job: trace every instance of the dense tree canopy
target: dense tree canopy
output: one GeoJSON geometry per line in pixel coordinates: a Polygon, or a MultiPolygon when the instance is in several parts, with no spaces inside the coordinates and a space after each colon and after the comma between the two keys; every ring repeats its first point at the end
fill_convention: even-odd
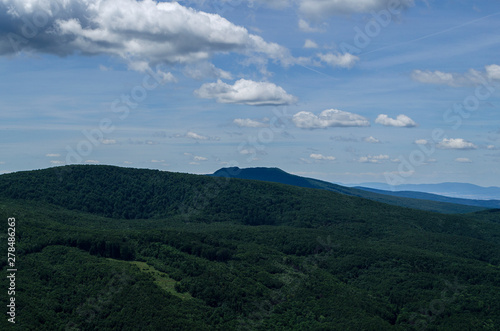
{"type": "MultiPolygon", "coordinates": [[[[3,235],[7,233],[7,218],[15,216],[18,277],[16,281],[17,318],[14,326],[5,317],[0,323],[0,328],[50,330],[172,329],[277,330],[460,330],[464,329],[495,330],[500,324],[500,215],[498,210],[460,215],[447,215],[392,206],[332,192],[262,182],[99,166],[73,166],[0,176],[0,215],[3,235]],[[161,284],[173,285],[168,292],[161,284]],[[147,269],[134,260],[146,262],[147,269]]],[[[1,287],[8,288],[7,278],[2,278],[1,287]]],[[[0,262],[6,274],[6,258],[0,262]]]]}

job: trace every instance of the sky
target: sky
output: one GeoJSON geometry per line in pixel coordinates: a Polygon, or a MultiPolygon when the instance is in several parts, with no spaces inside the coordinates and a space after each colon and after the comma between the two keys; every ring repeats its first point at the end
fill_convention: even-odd
{"type": "Polygon", "coordinates": [[[277,167],[294,174],[340,183],[381,182],[391,184],[462,182],[485,186],[500,186],[500,2],[484,0],[266,0],[185,1],[85,0],[0,0],[0,174],[74,164],[102,164],[200,174],[211,173],[222,167],[277,167]]]}

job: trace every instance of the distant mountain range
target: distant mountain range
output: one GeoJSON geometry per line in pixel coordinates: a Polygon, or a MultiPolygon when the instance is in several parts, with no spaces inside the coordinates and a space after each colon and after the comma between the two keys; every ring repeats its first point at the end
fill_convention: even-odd
{"type": "Polygon", "coordinates": [[[419,192],[396,192],[379,190],[363,187],[348,187],[323,181],[290,174],[278,168],[268,168],[262,167],[241,169],[236,167],[219,169],[211,176],[220,176],[244,179],[258,180],[279,183],[308,188],[322,189],[335,192],[364,198],[393,205],[430,211],[445,213],[465,213],[494,208],[500,208],[500,201],[489,201],[452,198],[419,192]]]}
{"type": "Polygon", "coordinates": [[[393,186],[383,183],[363,183],[355,185],[348,185],[346,186],[361,188],[368,188],[372,189],[396,192],[403,191],[421,192],[445,196],[455,198],[481,200],[500,200],[500,187],[483,187],[471,184],[464,183],[444,182],[446,183],[434,184],[408,184],[393,186]]]}

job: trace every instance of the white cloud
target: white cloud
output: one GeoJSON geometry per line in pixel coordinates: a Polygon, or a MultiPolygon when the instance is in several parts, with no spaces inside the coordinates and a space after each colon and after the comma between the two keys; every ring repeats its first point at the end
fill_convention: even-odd
{"type": "Polygon", "coordinates": [[[296,127],[306,129],[322,129],[330,127],[353,127],[370,126],[370,122],[363,116],[335,109],[329,109],[322,112],[318,116],[310,112],[302,111],[294,115],[292,119],[296,127]]]}
{"type": "Polygon", "coordinates": [[[427,145],[428,143],[429,142],[425,139],[417,139],[419,140],[415,140],[415,144],[420,145],[427,145]]]}
{"type": "Polygon", "coordinates": [[[438,145],[437,143],[437,147],[443,149],[459,149],[463,150],[472,149],[477,149],[477,146],[470,142],[463,140],[465,139],[459,138],[453,138],[447,139],[449,138],[444,138],[438,145]]]}
{"type": "Polygon", "coordinates": [[[361,13],[367,13],[383,9],[394,8],[393,11],[395,13],[413,5],[413,0],[336,0],[300,0],[299,11],[308,18],[318,20],[333,15],[339,15],[361,13]]]}
{"type": "Polygon", "coordinates": [[[265,123],[264,123],[250,119],[244,119],[238,118],[240,119],[234,119],[233,123],[239,126],[240,127],[259,128],[265,127],[269,126],[265,123]]]}
{"type": "Polygon", "coordinates": [[[50,163],[54,165],[59,165],[64,163],[63,161],[55,160],[51,160],[50,163]]]}
{"type": "Polygon", "coordinates": [[[88,164],[98,164],[101,163],[97,160],[86,160],[85,163],[88,164]]]}
{"type": "Polygon", "coordinates": [[[473,163],[471,162],[473,161],[468,158],[456,158],[455,161],[461,163],[473,163]]]}
{"type": "Polygon", "coordinates": [[[189,131],[191,132],[186,133],[185,137],[197,140],[208,140],[209,138],[205,136],[189,131]]]}
{"type": "Polygon", "coordinates": [[[58,154],[47,154],[44,156],[49,157],[59,157],[62,155],[58,154]]]}
{"type": "Polygon", "coordinates": [[[363,140],[364,142],[371,143],[380,143],[380,140],[372,136],[368,136],[370,137],[364,137],[363,140]]]}
{"type": "Polygon", "coordinates": [[[303,19],[299,19],[298,24],[300,30],[304,32],[312,33],[317,32],[324,32],[324,30],[320,28],[315,28],[311,27],[309,23],[303,19]]]}
{"type": "Polygon", "coordinates": [[[152,162],[150,163],[162,163],[166,161],[164,160],[158,160],[154,159],[150,161],[152,162]]]}
{"type": "Polygon", "coordinates": [[[495,145],[488,145],[486,148],[489,150],[496,150],[497,149],[495,145]]]}
{"type": "Polygon", "coordinates": [[[454,86],[458,86],[457,79],[453,74],[439,71],[433,71],[435,72],[428,71],[414,70],[411,75],[412,79],[419,82],[427,84],[436,84],[454,86]]]}
{"type": "Polygon", "coordinates": [[[374,156],[370,155],[361,157],[358,159],[358,162],[365,163],[380,163],[385,160],[388,160],[390,156],[381,154],[380,155],[376,155],[374,156]]]}
{"type": "Polygon", "coordinates": [[[112,144],[116,144],[117,143],[116,140],[112,139],[103,139],[102,142],[102,144],[108,145],[112,144]]]}
{"type": "Polygon", "coordinates": [[[208,158],[200,156],[194,156],[193,159],[195,161],[204,161],[208,160],[208,158]]]}
{"type": "Polygon", "coordinates": [[[64,56],[75,53],[87,55],[111,55],[124,59],[137,69],[145,69],[144,63],[150,67],[157,64],[187,64],[209,59],[216,53],[236,52],[249,56],[260,54],[286,65],[293,61],[287,49],[275,43],[269,43],[259,36],[251,34],[243,27],[234,24],[219,15],[198,11],[175,2],[159,2],[151,0],[138,1],[134,0],[71,0],[61,1],[31,0],[2,0],[0,4],[0,12],[2,16],[2,26],[0,30],[0,54],[12,54],[18,51],[48,53],[64,56]],[[37,38],[31,39],[29,43],[18,42],[13,46],[6,38],[10,32],[22,37],[25,24],[23,18],[32,17],[34,13],[43,13],[47,23],[44,29],[38,29],[37,38]]]}
{"type": "Polygon", "coordinates": [[[306,39],[303,47],[306,48],[317,48],[319,47],[317,43],[309,39],[306,39]]]}
{"type": "Polygon", "coordinates": [[[396,119],[393,119],[384,114],[380,114],[375,121],[376,123],[381,124],[385,126],[404,127],[416,127],[417,123],[407,116],[402,114],[398,115],[396,119]]]}
{"type": "Polygon", "coordinates": [[[349,53],[340,54],[340,53],[335,54],[331,53],[324,54],[320,53],[316,55],[322,60],[320,61],[322,61],[333,67],[352,68],[354,65],[359,59],[360,58],[356,56],[349,53]]]}
{"type": "Polygon", "coordinates": [[[133,164],[133,162],[129,161],[125,161],[122,163],[127,164],[133,164]]]}
{"type": "Polygon", "coordinates": [[[225,71],[206,61],[188,65],[183,72],[187,76],[197,80],[209,77],[211,78],[232,79],[232,76],[230,72],[225,71]]]}
{"type": "Polygon", "coordinates": [[[282,88],[272,83],[266,82],[256,82],[251,80],[241,79],[230,85],[219,80],[214,83],[207,83],[202,85],[195,93],[199,98],[214,99],[219,103],[238,104],[243,104],[256,106],[273,105],[275,106],[292,104],[296,102],[297,98],[289,94],[282,88]]]}
{"type": "Polygon", "coordinates": [[[323,160],[334,161],[336,158],[332,156],[325,156],[321,154],[316,154],[314,153],[309,155],[310,158],[316,160],[323,160]]]}
{"type": "Polygon", "coordinates": [[[469,69],[465,74],[457,73],[448,73],[440,71],[430,71],[414,70],[411,75],[412,79],[421,83],[427,84],[446,85],[452,87],[472,86],[479,84],[484,84],[488,78],[488,80],[500,80],[500,66],[495,64],[485,66],[485,72],[478,71],[474,69],[469,69]]]}
{"type": "Polygon", "coordinates": [[[493,64],[485,67],[487,77],[490,79],[495,80],[500,80],[500,66],[495,64],[493,64]]]}

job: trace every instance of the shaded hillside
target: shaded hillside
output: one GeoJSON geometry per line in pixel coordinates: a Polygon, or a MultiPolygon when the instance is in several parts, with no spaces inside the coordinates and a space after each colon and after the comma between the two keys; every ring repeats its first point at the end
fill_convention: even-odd
{"type": "Polygon", "coordinates": [[[363,189],[347,187],[319,180],[293,175],[277,168],[252,168],[242,169],[235,167],[230,168],[223,168],[215,172],[212,176],[219,177],[226,177],[266,181],[279,183],[307,188],[311,188],[322,189],[347,195],[352,196],[360,197],[393,205],[423,210],[444,213],[466,213],[478,211],[486,209],[487,207],[471,205],[465,205],[441,201],[435,201],[418,198],[398,196],[391,194],[386,194],[363,189]]]}
{"type": "MultiPolygon", "coordinates": [[[[69,166],[0,176],[0,218],[16,217],[16,253],[19,257],[16,300],[19,313],[14,327],[2,318],[0,329],[27,330],[55,330],[62,329],[103,330],[130,329],[164,330],[166,325],[177,330],[350,330],[496,329],[500,324],[500,227],[497,210],[461,215],[447,215],[393,206],[333,192],[258,181],[219,178],[105,166],[69,166]],[[121,208],[126,210],[129,219],[119,218],[121,208]]],[[[1,222],[0,230],[5,236],[7,223],[1,222]]],[[[0,283],[6,289],[8,279],[4,277],[0,283]]],[[[4,258],[0,263],[5,274],[6,262],[4,258]]]]}

